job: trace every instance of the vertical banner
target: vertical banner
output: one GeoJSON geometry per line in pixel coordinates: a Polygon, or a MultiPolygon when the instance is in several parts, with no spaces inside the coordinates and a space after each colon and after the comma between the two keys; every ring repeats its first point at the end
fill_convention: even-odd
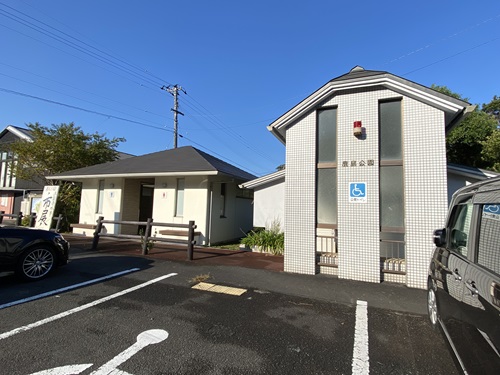
{"type": "Polygon", "coordinates": [[[35,228],[49,230],[51,226],[52,221],[57,200],[59,190],[59,186],[58,185],[54,186],[44,186],[42,198],[39,203],[37,212],[35,228]]]}

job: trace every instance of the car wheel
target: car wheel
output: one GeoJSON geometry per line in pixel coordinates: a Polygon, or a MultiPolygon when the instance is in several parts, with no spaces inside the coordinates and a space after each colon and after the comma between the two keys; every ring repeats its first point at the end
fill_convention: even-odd
{"type": "Polygon", "coordinates": [[[439,316],[437,300],[436,295],[436,289],[432,280],[429,280],[428,284],[427,305],[428,315],[431,325],[433,329],[437,330],[438,326],[439,316]]]}
{"type": "Polygon", "coordinates": [[[47,276],[55,266],[56,261],[54,253],[52,249],[45,245],[39,245],[31,248],[22,255],[19,261],[17,271],[20,277],[29,281],[33,281],[41,279],[47,276]]]}

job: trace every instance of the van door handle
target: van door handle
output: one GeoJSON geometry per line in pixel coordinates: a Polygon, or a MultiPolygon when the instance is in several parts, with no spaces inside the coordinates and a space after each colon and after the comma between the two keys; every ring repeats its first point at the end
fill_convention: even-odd
{"type": "Polygon", "coordinates": [[[465,283],[465,284],[467,288],[471,293],[472,296],[477,296],[479,293],[478,289],[475,286],[475,282],[470,280],[465,283]]]}
{"type": "Polygon", "coordinates": [[[456,281],[460,281],[462,280],[462,276],[459,274],[458,269],[454,269],[456,270],[452,271],[452,275],[454,276],[455,280],[456,281]]]}

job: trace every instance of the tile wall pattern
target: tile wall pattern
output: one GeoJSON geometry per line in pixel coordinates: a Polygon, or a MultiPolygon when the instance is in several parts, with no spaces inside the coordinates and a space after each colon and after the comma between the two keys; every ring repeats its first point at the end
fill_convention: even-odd
{"type": "MultiPolygon", "coordinates": [[[[386,89],[351,90],[331,97],[322,106],[338,106],[338,113],[338,270],[319,266],[320,272],[336,274],[341,278],[377,283],[381,281],[380,265],[379,176],[378,107],[381,99],[401,98],[400,94],[386,89]],[[351,182],[366,182],[367,194],[366,203],[349,203],[349,186],[351,182]],[[353,135],[353,121],[361,121],[365,134],[359,139],[353,135]]],[[[447,209],[447,191],[444,116],[441,111],[407,97],[402,97],[406,248],[407,274],[390,280],[406,282],[409,287],[425,288],[428,263],[433,249],[432,231],[443,225],[447,209]]],[[[315,229],[316,115],[314,110],[287,130],[285,207],[285,272],[312,274],[316,273],[315,246],[315,229]]]]}

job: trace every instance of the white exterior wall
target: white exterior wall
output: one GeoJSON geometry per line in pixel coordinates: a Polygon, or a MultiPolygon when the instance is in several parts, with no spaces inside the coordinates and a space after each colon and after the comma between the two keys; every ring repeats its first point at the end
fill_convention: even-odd
{"type": "MultiPolygon", "coordinates": [[[[90,180],[85,180],[82,185],[82,191],[79,222],[81,224],[86,224],[95,225],[99,217],[103,215],[106,220],[120,220],[120,213],[122,194],[122,190],[123,179],[105,179],[105,184],[103,206],[102,213],[97,213],[99,179],[92,179],[90,180]]],[[[93,235],[94,229],[77,228],[73,228],[73,233],[79,234],[83,234],[88,236],[93,235]]],[[[105,229],[107,233],[118,233],[119,229],[119,225],[111,225],[107,224],[105,229]]]]}
{"type": "MultiPolygon", "coordinates": [[[[204,240],[206,233],[208,195],[207,190],[207,176],[188,176],[183,177],[185,181],[184,190],[184,204],[182,216],[176,216],[177,177],[162,177],[156,178],[155,184],[153,210],[153,215],[154,221],[167,223],[188,224],[190,220],[194,220],[197,227],[196,231],[202,232],[201,238],[199,238],[199,244],[204,244],[204,240]]],[[[162,227],[153,227],[153,232],[168,228],[162,227]]]]}
{"type": "MultiPolygon", "coordinates": [[[[225,180],[217,181],[215,177],[203,176],[186,176],[184,190],[184,204],[182,216],[176,216],[177,177],[161,177],[155,179],[155,184],[153,202],[153,215],[154,222],[186,224],[194,220],[200,235],[197,239],[197,244],[207,245],[209,240],[213,243],[242,238],[252,227],[252,200],[237,197],[237,182],[232,181],[226,182],[226,217],[220,217],[220,184],[225,180]],[[209,217],[209,206],[211,195],[213,200],[213,208],[209,217]],[[211,238],[207,239],[209,230],[211,230],[211,238]],[[209,191],[214,188],[213,194],[209,191]]],[[[105,220],[137,221],[139,217],[141,179],[105,179],[105,185],[103,207],[102,214],[96,213],[99,179],[87,180],[83,183],[79,223],[95,225],[99,216],[104,216],[105,220]]],[[[136,234],[137,226],[105,224],[104,231],[111,234],[136,234]]],[[[73,232],[78,234],[93,235],[94,229],[73,228],[73,232]]],[[[176,228],[170,228],[153,226],[152,233],[160,237],[159,230],[176,228]]]]}
{"type": "Polygon", "coordinates": [[[415,288],[427,289],[427,276],[430,259],[434,248],[432,236],[434,230],[442,227],[447,213],[447,173],[444,122],[444,113],[436,109],[406,97],[403,101],[403,126],[405,186],[405,203],[407,286],[415,288]]]}
{"type": "Polygon", "coordinates": [[[338,273],[340,278],[380,283],[380,241],[379,200],[379,122],[378,117],[379,99],[399,96],[387,90],[370,90],[363,92],[346,92],[331,99],[325,105],[338,105],[337,116],[337,138],[338,216],[338,246],[339,266],[338,273]],[[366,182],[367,203],[349,203],[349,183],[366,182]],[[366,139],[357,138],[353,134],[353,121],[361,121],[366,133],[366,139]],[[368,160],[374,160],[374,165],[369,167],[368,160]],[[363,160],[367,165],[358,166],[363,160]],[[356,166],[350,164],[354,161],[356,166]],[[348,166],[344,166],[345,161],[348,166]]]}
{"type": "Polygon", "coordinates": [[[252,210],[251,199],[236,197],[237,187],[237,183],[231,182],[226,182],[226,196],[225,215],[221,217],[221,198],[220,194],[221,190],[221,181],[216,181],[211,184],[212,194],[212,205],[211,218],[208,224],[211,232],[209,240],[210,244],[214,244],[230,240],[235,240],[243,237],[252,227],[252,210]]]}
{"type": "MultiPolygon", "coordinates": [[[[331,98],[323,106],[337,106],[338,151],[337,158],[338,190],[338,247],[339,259],[338,276],[343,278],[371,282],[380,282],[379,162],[379,100],[402,98],[401,94],[385,89],[344,92],[331,98]],[[367,203],[349,203],[349,186],[351,182],[365,182],[367,187],[367,203]],[[353,136],[353,121],[361,121],[366,131],[366,139],[360,139],[353,136]],[[374,160],[374,166],[359,166],[359,161],[374,160]],[[357,167],[350,166],[355,160],[357,167]]],[[[403,134],[406,249],[407,274],[406,282],[409,287],[425,288],[427,269],[433,248],[432,239],[433,230],[442,226],[447,211],[447,193],[444,118],[443,112],[404,96],[402,100],[403,134]]],[[[287,129],[285,207],[285,271],[311,274],[315,274],[315,229],[316,215],[315,211],[316,179],[316,112],[313,111],[287,129]]]]}
{"type": "Polygon", "coordinates": [[[285,183],[283,179],[281,182],[274,183],[261,187],[255,188],[254,192],[253,213],[254,217],[253,222],[255,227],[268,227],[275,222],[279,222],[283,231],[284,228],[284,216],[285,194],[285,183]]]}
{"type": "Polygon", "coordinates": [[[284,271],[288,272],[308,274],[316,274],[315,258],[316,254],[315,244],[316,240],[315,230],[316,220],[315,198],[316,194],[315,188],[316,164],[316,114],[314,111],[287,130],[286,160],[285,211],[285,246],[284,271]]]}

